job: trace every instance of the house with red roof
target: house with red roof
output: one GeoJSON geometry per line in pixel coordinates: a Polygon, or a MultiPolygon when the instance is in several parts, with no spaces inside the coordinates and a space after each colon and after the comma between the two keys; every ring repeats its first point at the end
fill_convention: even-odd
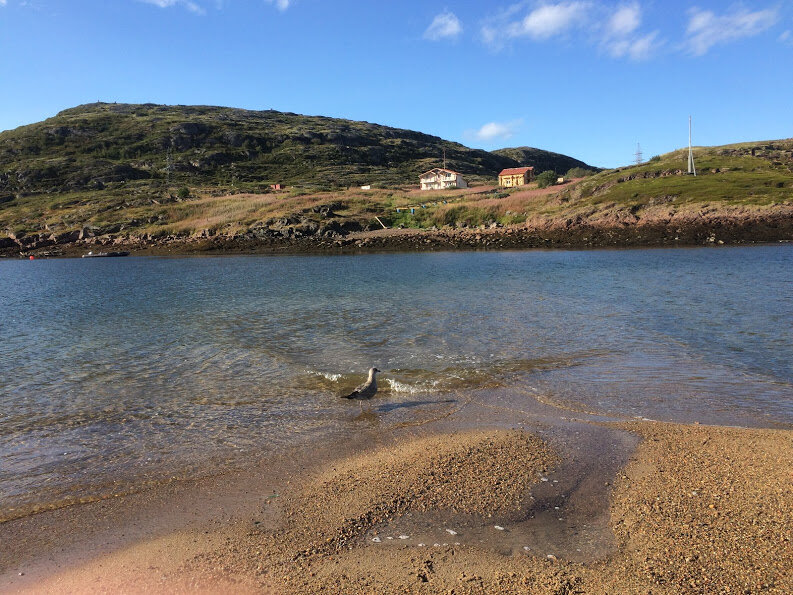
{"type": "Polygon", "coordinates": [[[529,183],[533,180],[534,174],[534,167],[522,167],[520,168],[509,168],[502,170],[499,174],[499,185],[503,187],[512,187],[521,186],[529,183]]]}

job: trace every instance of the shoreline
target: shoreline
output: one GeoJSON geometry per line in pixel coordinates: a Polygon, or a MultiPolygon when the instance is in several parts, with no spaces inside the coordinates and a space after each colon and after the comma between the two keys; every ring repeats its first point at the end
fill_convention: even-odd
{"type": "Polygon", "coordinates": [[[29,237],[0,239],[0,257],[76,257],[91,251],[128,251],[135,255],[285,254],[349,254],[354,253],[489,250],[634,248],[744,245],[793,242],[793,216],[785,211],[776,214],[746,219],[735,217],[705,217],[675,221],[663,218],[640,223],[622,222],[594,223],[570,220],[496,227],[424,229],[396,228],[334,234],[330,236],[302,236],[270,230],[252,230],[230,235],[196,236],[170,236],[161,238],[133,237],[110,234],[80,239],[74,234],[41,234],[29,237]]]}
{"type": "Polygon", "coordinates": [[[535,404],[526,410],[516,401],[474,399],[460,415],[412,427],[379,428],[372,419],[363,419],[360,433],[322,445],[303,445],[256,463],[248,469],[199,480],[179,482],[114,499],[51,511],[0,524],[0,592],[210,592],[365,593],[374,591],[435,592],[616,592],[740,590],[786,592],[793,586],[793,493],[788,474],[793,462],[793,430],[753,429],[646,421],[604,421],[535,404]]]}

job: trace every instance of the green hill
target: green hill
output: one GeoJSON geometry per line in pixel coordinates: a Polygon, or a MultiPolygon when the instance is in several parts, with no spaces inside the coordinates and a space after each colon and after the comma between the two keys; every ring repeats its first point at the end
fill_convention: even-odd
{"type": "Polygon", "coordinates": [[[644,164],[603,171],[584,180],[565,195],[571,202],[587,207],[605,207],[628,208],[635,213],[662,205],[667,209],[698,208],[706,203],[712,209],[718,208],[750,206],[757,207],[786,204],[793,200],[793,139],[743,143],[713,147],[694,147],[697,176],[687,175],[688,148],[682,149],[653,158],[644,164]]]}
{"type": "Polygon", "coordinates": [[[308,246],[318,238],[337,238],[355,230],[397,226],[460,229],[520,224],[527,234],[548,233],[549,237],[514,236],[513,247],[550,241],[571,245],[600,245],[683,242],[698,243],[704,238],[732,241],[793,239],[793,139],[695,148],[698,177],[686,175],[687,149],[656,157],[641,165],[601,171],[575,182],[540,190],[532,186],[507,190],[482,187],[446,192],[416,192],[417,175],[437,165],[445,149],[449,167],[461,172],[471,181],[492,184],[501,168],[524,165],[566,173],[570,168],[594,169],[571,157],[524,147],[486,152],[420,133],[360,122],[269,111],[258,112],[216,107],[96,104],[70,109],[39,123],[0,133],[0,252],[10,255],[71,245],[75,250],[93,243],[142,246],[192,241],[246,238],[252,241],[291,242],[297,238],[308,246]],[[290,191],[271,193],[269,184],[285,183],[290,191]],[[357,188],[372,183],[372,192],[357,188]],[[729,228],[730,234],[712,231],[729,228]]]}
{"type": "Polygon", "coordinates": [[[530,147],[518,147],[516,148],[506,148],[494,151],[493,154],[503,157],[511,159],[524,167],[533,166],[537,174],[547,170],[551,170],[563,175],[571,169],[578,168],[589,170],[593,170],[598,169],[592,167],[581,161],[565,155],[530,147]]]}
{"type": "MultiPolygon", "coordinates": [[[[417,183],[417,175],[439,164],[445,149],[447,165],[474,180],[494,179],[500,169],[521,164],[509,156],[473,149],[422,133],[361,122],[272,111],[252,111],[220,107],[107,104],[99,103],[68,109],[43,122],[0,133],[0,201],[30,194],[120,190],[133,202],[136,196],[156,196],[166,194],[169,186],[205,190],[264,191],[274,182],[316,190],[328,190],[365,184],[384,186],[417,183]]],[[[575,160],[548,153],[544,162],[575,160]]]]}

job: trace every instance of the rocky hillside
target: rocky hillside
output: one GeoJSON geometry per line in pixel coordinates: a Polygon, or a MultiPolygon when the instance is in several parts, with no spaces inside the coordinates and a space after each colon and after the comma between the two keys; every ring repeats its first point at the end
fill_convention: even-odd
{"type": "Polygon", "coordinates": [[[568,156],[531,147],[518,147],[516,148],[507,148],[493,151],[494,154],[503,157],[514,160],[522,166],[533,166],[536,174],[547,170],[551,170],[563,175],[571,169],[578,168],[591,170],[596,169],[581,161],[568,156]]]}
{"type": "MultiPolygon", "coordinates": [[[[360,122],[271,111],[253,111],[218,107],[109,104],[99,103],[68,109],[43,122],[0,133],[0,201],[6,202],[35,193],[98,192],[124,193],[128,201],[171,193],[177,189],[262,192],[275,182],[311,190],[328,190],[365,184],[384,186],[416,183],[420,173],[439,164],[445,149],[448,166],[475,180],[493,178],[500,169],[521,164],[514,157],[473,149],[422,133],[360,122]]],[[[547,153],[542,160],[564,170],[569,157],[547,153]]]]}
{"type": "MultiPolygon", "coordinates": [[[[520,226],[525,232],[510,235],[507,247],[542,245],[633,245],[793,240],[793,139],[695,148],[698,177],[686,175],[686,149],[655,157],[641,165],[603,171],[563,185],[542,189],[531,186],[506,190],[493,187],[499,169],[526,164],[562,172],[587,165],[567,157],[524,148],[487,153],[420,133],[343,120],[272,112],[252,112],[227,108],[100,104],[71,109],[49,120],[0,134],[0,255],[57,254],[111,245],[142,249],[157,246],[178,251],[201,243],[224,251],[230,246],[314,249],[324,250],[354,233],[394,228],[464,231],[460,246],[493,240],[477,232],[468,238],[466,231],[520,226]],[[419,173],[435,165],[445,148],[450,167],[464,173],[472,182],[490,182],[462,190],[423,192],[414,189],[419,173]],[[287,192],[270,192],[270,183],[286,183],[287,192]],[[364,183],[374,183],[372,191],[357,188],[364,183]],[[556,161],[541,161],[550,154],[556,161]]],[[[378,248],[399,247],[413,239],[377,238],[378,248]]],[[[420,249],[436,246],[424,238],[416,244],[420,249]]]]}

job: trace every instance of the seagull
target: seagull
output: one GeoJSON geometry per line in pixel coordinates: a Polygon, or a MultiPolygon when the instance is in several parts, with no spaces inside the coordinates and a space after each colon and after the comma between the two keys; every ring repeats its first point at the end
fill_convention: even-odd
{"type": "Polygon", "coordinates": [[[357,400],[361,401],[361,408],[364,400],[368,401],[374,396],[377,391],[377,385],[375,376],[380,370],[374,367],[371,367],[368,372],[368,379],[349,394],[342,397],[346,399],[357,400]]]}

